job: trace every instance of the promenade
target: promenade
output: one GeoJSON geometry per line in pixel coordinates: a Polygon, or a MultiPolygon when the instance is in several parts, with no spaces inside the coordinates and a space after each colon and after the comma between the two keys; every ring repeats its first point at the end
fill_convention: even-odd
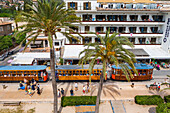
{"type": "MultiPolygon", "coordinates": [[[[108,113],[112,113],[111,105],[110,104],[110,99],[114,104],[115,100],[120,101],[122,102],[123,107],[121,108],[125,107],[127,113],[131,111],[134,109],[139,109],[139,111],[142,107],[143,106],[134,105],[134,97],[137,95],[162,95],[160,96],[166,95],[170,95],[170,91],[169,90],[161,92],[150,90],[144,85],[152,83],[155,81],[153,80],[150,81],[136,82],[134,82],[136,87],[132,88],[131,87],[131,82],[119,82],[109,81],[104,83],[103,90],[101,97],[101,101],[102,101],[100,106],[101,112],[102,113],[102,111],[109,110],[108,113]],[[131,105],[132,109],[128,109],[131,105]]],[[[42,90],[42,94],[41,95],[37,95],[36,91],[32,97],[31,98],[28,94],[27,96],[24,90],[18,90],[18,83],[5,83],[5,85],[9,86],[5,89],[3,89],[2,86],[4,83],[0,83],[0,109],[4,108],[1,104],[5,102],[17,101],[21,101],[24,109],[28,109],[32,107],[36,107],[36,113],[39,113],[41,110],[41,113],[48,113],[52,112],[53,95],[51,81],[50,81],[46,83],[40,83],[40,86],[42,90]]],[[[58,82],[58,89],[64,88],[66,96],[70,96],[70,89],[73,88],[74,90],[74,83],[72,82],[68,83],[64,82],[60,82],[59,84],[58,82]]],[[[74,91],[74,95],[77,96],[81,96],[84,94],[82,93],[83,85],[87,85],[87,82],[79,82],[78,85],[79,90],[78,91],[74,91]]],[[[97,95],[97,91],[98,83],[96,82],[92,82],[92,88],[91,92],[86,94],[87,95],[97,95]],[[90,93],[93,92],[92,94],[90,93]]],[[[74,107],[64,107],[66,108],[62,108],[62,113],[74,113],[76,108],[74,107]],[[67,111],[71,110],[70,111],[70,112],[67,111]]],[[[145,110],[143,107],[143,111],[149,111],[147,110],[151,107],[146,106],[145,110]]],[[[162,86],[161,89],[166,88],[166,86],[162,86]]],[[[59,103],[61,102],[61,98],[59,98],[59,103]]],[[[160,78],[158,82],[162,81],[160,78]]],[[[60,110],[61,108],[59,104],[59,106],[60,110]]],[[[138,113],[138,112],[134,112],[134,113],[138,113]]],[[[139,112],[139,113],[143,113],[141,112],[139,112]]],[[[118,113],[120,112],[115,112],[118,113]]]]}

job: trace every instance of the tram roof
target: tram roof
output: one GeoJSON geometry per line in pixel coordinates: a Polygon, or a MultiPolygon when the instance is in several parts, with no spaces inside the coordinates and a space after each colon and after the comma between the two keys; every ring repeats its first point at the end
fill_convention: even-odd
{"type": "Polygon", "coordinates": [[[34,66],[0,66],[0,71],[5,70],[43,70],[47,68],[47,66],[41,65],[38,65],[34,66]]]}
{"type": "MultiPolygon", "coordinates": [[[[55,69],[59,69],[89,69],[89,65],[84,65],[83,68],[81,67],[83,66],[75,65],[59,65],[61,66],[57,66],[59,67],[55,69]]],[[[95,65],[93,69],[102,69],[102,65],[95,65]]]]}
{"type": "MultiPolygon", "coordinates": [[[[134,64],[136,69],[153,69],[154,67],[153,66],[142,63],[136,63],[134,64]]],[[[117,69],[121,69],[121,67],[117,66],[116,68],[116,65],[113,65],[112,68],[117,69]]],[[[130,70],[132,68],[128,66],[130,70]]]]}

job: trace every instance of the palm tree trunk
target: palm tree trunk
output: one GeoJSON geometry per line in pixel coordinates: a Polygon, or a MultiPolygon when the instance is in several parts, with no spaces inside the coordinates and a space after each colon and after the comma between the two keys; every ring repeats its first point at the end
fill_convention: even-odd
{"type": "Polygon", "coordinates": [[[16,23],[16,28],[18,32],[18,23],[16,21],[15,25],[16,23]]]}
{"type": "Polygon", "coordinates": [[[51,60],[50,61],[51,69],[52,83],[54,98],[54,107],[53,110],[54,108],[54,113],[57,113],[58,109],[58,102],[57,89],[57,85],[55,73],[55,60],[54,47],[50,48],[50,58],[51,60]]]}
{"type": "Polygon", "coordinates": [[[101,94],[103,85],[103,73],[100,77],[100,81],[98,91],[97,98],[96,102],[95,113],[99,113],[99,109],[100,99],[101,94]]]}
{"type": "Polygon", "coordinates": [[[103,59],[103,67],[102,71],[103,69],[101,76],[100,74],[100,79],[98,91],[96,102],[95,113],[99,113],[99,107],[101,94],[103,86],[103,83],[106,71],[106,59],[103,59]]]}

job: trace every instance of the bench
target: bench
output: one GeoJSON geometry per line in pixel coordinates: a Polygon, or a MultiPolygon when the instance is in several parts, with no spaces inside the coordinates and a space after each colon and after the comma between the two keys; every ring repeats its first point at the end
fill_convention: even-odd
{"type": "Polygon", "coordinates": [[[18,102],[7,102],[3,103],[3,106],[20,106],[21,102],[20,101],[18,102]]]}

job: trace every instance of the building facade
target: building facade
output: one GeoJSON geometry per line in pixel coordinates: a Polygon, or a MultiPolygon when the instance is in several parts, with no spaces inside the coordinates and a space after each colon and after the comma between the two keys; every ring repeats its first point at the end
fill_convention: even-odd
{"type": "MultiPolygon", "coordinates": [[[[125,36],[129,38],[129,39],[135,46],[134,50],[132,50],[136,56],[137,59],[170,59],[170,39],[169,35],[170,27],[170,2],[161,1],[145,0],[73,0],[75,1],[69,0],[63,0],[66,4],[66,8],[73,8],[75,11],[77,16],[81,18],[81,24],[76,23],[77,28],[71,28],[76,32],[80,33],[84,38],[79,37],[79,35],[66,30],[66,31],[79,38],[80,42],[74,39],[73,38],[71,42],[65,37],[59,33],[56,34],[59,39],[54,39],[54,46],[56,50],[59,54],[58,55],[66,61],[64,62],[71,62],[76,64],[80,58],[79,57],[79,53],[85,48],[84,45],[90,42],[96,42],[100,43],[100,39],[97,38],[95,34],[89,34],[89,32],[94,32],[104,37],[106,30],[110,29],[110,35],[115,32],[121,36],[125,36]]],[[[49,44],[46,36],[40,35],[35,43],[31,43],[27,49],[28,52],[48,52],[49,44]]],[[[124,48],[130,49],[128,46],[124,48]]],[[[62,29],[63,31],[66,29],[62,29]]]]}

